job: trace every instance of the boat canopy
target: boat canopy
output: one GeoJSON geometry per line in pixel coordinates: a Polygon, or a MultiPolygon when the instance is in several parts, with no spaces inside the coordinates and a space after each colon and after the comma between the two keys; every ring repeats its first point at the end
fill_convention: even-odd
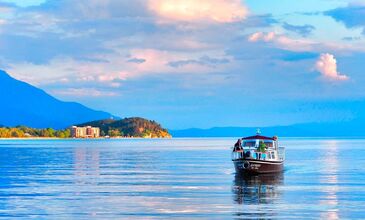
{"type": "Polygon", "coordinates": [[[251,136],[242,138],[242,140],[252,140],[256,139],[265,140],[275,140],[275,138],[273,137],[269,137],[258,135],[254,135],[256,136],[251,136]]]}

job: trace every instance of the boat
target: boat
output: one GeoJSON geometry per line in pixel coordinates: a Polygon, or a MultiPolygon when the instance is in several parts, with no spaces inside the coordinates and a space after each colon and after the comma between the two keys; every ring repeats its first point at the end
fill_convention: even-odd
{"type": "Polygon", "coordinates": [[[238,140],[234,146],[232,153],[232,160],[235,167],[236,173],[245,174],[262,174],[282,172],[284,167],[285,155],[285,147],[279,147],[278,138],[277,136],[271,137],[262,136],[258,129],[256,135],[242,138],[238,139],[238,140]]]}

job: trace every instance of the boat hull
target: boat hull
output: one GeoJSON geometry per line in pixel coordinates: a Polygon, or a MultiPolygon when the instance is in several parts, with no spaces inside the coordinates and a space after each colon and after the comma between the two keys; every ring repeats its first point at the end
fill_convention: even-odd
{"type": "Polygon", "coordinates": [[[233,161],[235,167],[236,173],[243,174],[258,174],[273,173],[282,172],[283,170],[283,165],[284,161],[268,161],[249,159],[238,159],[233,161]]]}

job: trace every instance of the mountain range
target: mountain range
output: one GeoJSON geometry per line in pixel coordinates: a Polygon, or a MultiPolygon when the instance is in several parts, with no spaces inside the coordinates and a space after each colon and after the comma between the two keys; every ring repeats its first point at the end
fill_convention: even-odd
{"type": "MultiPolygon", "coordinates": [[[[277,135],[283,137],[365,137],[364,121],[355,121],[342,122],[320,123],[314,123],[298,124],[286,126],[281,126],[261,127],[260,129],[263,135],[270,136],[277,135]]],[[[169,130],[170,134],[174,137],[241,137],[253,135],[257,132],[258,127],[213,127],[215,128],[204,129],[194,128],[190,129],[178,130],[169,130]]]]}
{"type": "MultiPolygon", "coordinates": [[[[242,137],[251,135],[256,133],[257,127],[261,130],[263,135],[271,136],[276,135],[280,137],[365,137],[365,100],[361,99],[356,100],[350,99],[340,99],[335,101],[322,104],[322,106],[318,107],[319,111],[323,114],[323,118],[326,118],[326,114],[334,114],[335,117],[330,120],[313,123],[304,123],[282,126],[242,127],[217,127],[205,129],[194,128],[181,130],[168,130],[173,137],[242,137]],[[337,115],[332,112],[327,113],[328,108],[337,110],[337,115]],[[347,117],[343,117],[343,112],[348,113],[347,117]]],[[[282,117],[286,117],[284,113],[282,117]]]]}
{"type": "Polygon", "coordinates": [[[75,102],[65,102],[57,99],[48,94],[44,91],[24,82],[14,79],[4,71],[0,70],[0,98],[2,102],[0,110],[0,125],[7,126],[13,126],[24,125],[36,128],[43,128],[50,127],[60,129],[67,127],[74,124],[78,124],[90,121],[109,118],[114,116],[106,112],[94,110],[75,102]]]}

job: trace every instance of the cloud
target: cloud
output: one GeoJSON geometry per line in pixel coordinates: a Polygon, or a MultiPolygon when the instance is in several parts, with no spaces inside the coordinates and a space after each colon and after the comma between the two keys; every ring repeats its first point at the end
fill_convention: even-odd
{"type": "Polygon", "coordinates": [[[253,43],[258,42],[272,43],[278,47],[288,50],[293,51],[313,51],[316,45],[317,44],[313,42],[308,40],[300,39],[296,39],[290,38],[282,34],[278,34],[274,32],[256,32],[248,36],[248,41],[253,43]]]}
{"type": "Polygon", "coordinates": [[[342,81],[348,80],[349,78],[348,76],[341,74],[337,71],[337,61],[334,56],[334,55],[327,53],[322,53],[316,63],[316,70],[321,73],[324,78],[329,80],[342,81]]]}
{"type": "Polygon", "coordinates": [[[311,25],[292,25],[285,22],[282,26],[286,30],[294,32],[304,37],[306,37],[312,33],[315,29],[315,27],[311,25]]]}
{"type": "Polygon", "coordinates": [[[157,15],[164,20],[170,20],[188,22],[192,22],[201,21],[210,22],[229,23],[233,22],[240,21],[246,18],[248,14],[248,10],[246,6],[239,0],[173,0],[175,1],[167,0],[149,0],[148,3],[149,9],[157,15]]]}
{"type": "Polygon", "coordinates": [[[1,15],[12,13],[17,8],[15,4],[9,3],[0,2],[0,11],[1,15]]]}
{"type": "Polygon", "coordinates": [[[343,37],[342,40],[347,41],[356,41],[361,40],[361,37],[343,37]]]}
{"type": "Polygon", "coordinates": [[[53,59],[48,64],[37,64],[26,62],[13,64],[8,67],[8,71],[17,79],[25,81],[35,85],[41,86],[57,84],[63,84],[63,86],[70,85],[82,87],[90,85],[97,85],[106,88],[114,88],[120,86],[120,82],[125,80],[129,77],[136,73],[130,73],[120,68],[121,64],[126,64],[123,62],[119,64],[117,59],[108,58],[111,63],[107,62],[97,62],[86,60],[83,61],[62,57],[57,58],[53,59]]]}
{"type": "Polygon", "coordinates": [[[330,16],[334,19],[339,22],[342,22],[348,28],[363,28],[363,33],[365,36],[365,4],[350,4],[346,7],[343,7],[324,12],[324,14],[330,16]]]}
{"type": "Polygon", "coordinates": [[[118,96],[118,94],[114,92],[106,91],[102,91],[95,88],[66,88],[68,89],[52,90],[51,92],[52,94],[64,96],[89,97],[111,97],[118,96]]]}
{"type": "Polygon", "coordinates": [[[61,17],[65,20],[71,20],[78,21],[75,19],[83,19],[92,20],[103,19],[118,18],[145,17],[149,14],[145,6],[145,0],[132,0],[134,1],[126,0],[80,0],[76,1],[70,0],[58,0],[56,1],[48,1],[38,7],[31,7],[27,12],[36,13],[42,13],[53,14],[56,16],[61,17]]]}
{"type": "Polygon", "coordinates": [[[192,59],[184,60],[172,61],[168,63],[169,66],[177,68],[182,67],[186,65],[193,64],[210,66],[214,67],[215,65],[222,64],[226,64],[230,62],[230,60],[226,58],[212,58],[208,56],[204,56],[196,60],[192,59]]]}
{"type": "MultiPolygon", "coordinates": [[[[97,78],[99,82],[110,82],[122,80],[126,80],[129,73],[127,72],[121,71],[123,72],[109,73],[97,75],[99,76],[97,78]]],[[[115,85],[120,85],[118,84],[112,84],[111,83],[112,87],[118,87],[115,85]]]]}
{"type": "Polygon", "coordinates": [[[127,62],[132,63],[140,64],[146,62],[146,60],[141,58],[132,58],[128,60],[127,61],[127,62]]]}
{"type": "Polygon", "coordinates": [[[262,32],[256,32],[249,36],[248,40],[251,42],[255,42],[262,41],[269,42],[273,40],[276,36],[275,32],[270,32],[266,33],[262,32]]]}

